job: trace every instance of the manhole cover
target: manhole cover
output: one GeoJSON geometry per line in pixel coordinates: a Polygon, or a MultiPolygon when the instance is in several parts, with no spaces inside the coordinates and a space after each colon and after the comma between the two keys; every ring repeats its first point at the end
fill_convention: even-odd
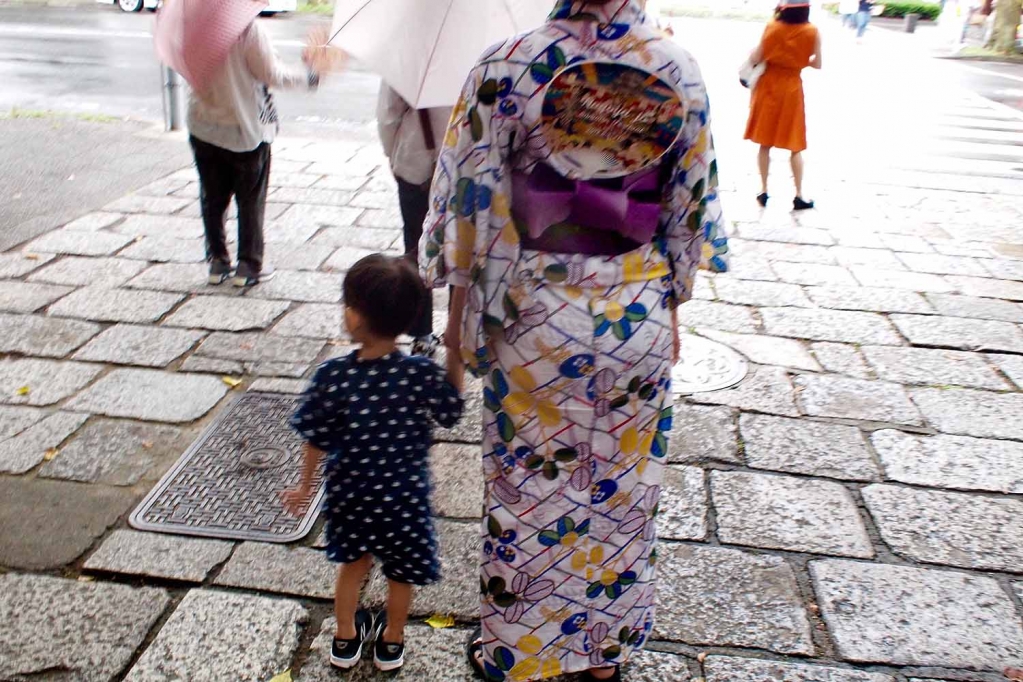
{"type": "Polygon", "coordinates": [[[130,525],[141,530],[211,537],[285,543],[300,540],[310,532],[319,510],[322,493],[316,481],[318,493],[301,518],[286,514],[279,498],[280,492],[298,485],[301,473],[302,441],[290,428],[288,420],[298,406],[301,397],[250,393],[238,399],[210,426],[147,496],[130,517],[130,525]]]}
{"type": "Polygon", "coordinates": [[[692,335],[682,335],[682,361],[672,369],[672,387],[675,394],[687,394],[714,391],[735,386],[745,378],[749,371],[749,365],[746,359],[730,347],[704,338],[692,335]]]}

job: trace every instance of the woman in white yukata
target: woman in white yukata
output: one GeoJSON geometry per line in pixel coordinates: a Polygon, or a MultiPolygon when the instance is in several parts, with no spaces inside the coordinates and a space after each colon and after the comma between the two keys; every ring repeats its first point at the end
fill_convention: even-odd
{"type": "Polygon", "coordinates": [[[643,646],[653,629],[656,567],[655,524],[672,417],[671,368],[680,351],[676,307],[690,298],[698,264],[724,271],[727,247],[717,193],[717,173],[706,90],[696,61],[647,19],[638,0],[560,0],[544,27],[490,48],[471,73],[453,117],[440,158],[420,261],[429,285],[454,287],[446,343],[484,383],[483,469],[486,483],[481,574],[481,631],[468,646],[470,662],[481,679],[527,681],[584,671],[586,679],[620,679],[620,668],[643,646]]]}

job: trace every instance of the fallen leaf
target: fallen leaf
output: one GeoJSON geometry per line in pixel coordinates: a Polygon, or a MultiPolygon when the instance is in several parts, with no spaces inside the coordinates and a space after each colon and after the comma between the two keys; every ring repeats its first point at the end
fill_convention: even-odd
{"type": "Polygon", "coordinates": [[[289,669],[273,677],[269,682],[292,682],[291,670],[289,669]]]}
{"type": "Polygon", "coordinates": [[[55,458],[58,453],[59,452],[57,448],[51,448],[45,452],[43,457],[45,461],[50,461],[55,458]]]}
{"type": "Polygon", "coordinates": [[[698,662],[702,664],[706,659],[708,655],[706,652],[700,652],[697,657],[698,662]]]}
{"type": "Polygon", "coordinates": [[[236,388],[242,384],[242,380],[234,377],[228,376],[222,376],[222,382],[232,388],[236,388]]]}
{"type": "Polygon", "coordinates": [[[1023,670],[1015,668],[1007,668],[1004,672],[1005,677],[1010,680],[1014,682],[1018,682],[1023,681],[1023,670]]]}
{"type": "Polygon", "coordinates": [[[26,385],[21,387],[17,389],[16,393],[20,396],[25,396],[29,395],[31,391],[30,387],[26,385]]]}
{"type": "Polygon", "coordinates": [[[448,616],[435,615],[424,621],[433,628],[438,629],[443,629],[452,628],[455,624],[454,617],[448,616]]]}
{"type": "Polygon", "coordinates": [[[30,253],[24,253],[23,255],[24,259],[33,261],[37,261],[40,260],[40,256],[38,254],[30,253]]]}
{"type": "Polygon", "coordinates": [[[254,344],[250,342],[245,342],[239,345],[242,350],[253,350],[254,348],[254,344]]]}
{"type": "Polygon", "coordinates": [[[141,445],[145,449],[151,449],[154,447],[154,443],[151,441],[143,441],[141,445]]]}
{"type": "Polygon", "coordinates": [[[79,576],[77,580],[79,582],[85,583],[94,581],[94,578],[90,576],[79,576]]]}

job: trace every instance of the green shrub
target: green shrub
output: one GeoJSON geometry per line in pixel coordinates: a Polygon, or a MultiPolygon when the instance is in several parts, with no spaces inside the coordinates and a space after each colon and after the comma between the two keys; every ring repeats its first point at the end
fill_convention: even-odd
{"type": "Polygon", "coordinates": [[[889,18],[902,18],[909,14],[919,14],[923,20],[935,20],[941,15],[941,5],[937,3],[923,2],[895,1],[897,2],[887,2],[882,16],[889,18]]]}

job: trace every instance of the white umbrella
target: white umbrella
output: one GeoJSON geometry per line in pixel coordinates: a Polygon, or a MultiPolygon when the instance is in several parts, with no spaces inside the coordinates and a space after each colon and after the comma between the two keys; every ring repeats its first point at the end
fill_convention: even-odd
{"type": "Polygon", "coordinates": [[[487,47],[514,35],[540,26],[555,6],[555,0],[337,0],[331,44],[342,49],[378,75],[416,109],[454,106],[470,70],[487,47]]]}

